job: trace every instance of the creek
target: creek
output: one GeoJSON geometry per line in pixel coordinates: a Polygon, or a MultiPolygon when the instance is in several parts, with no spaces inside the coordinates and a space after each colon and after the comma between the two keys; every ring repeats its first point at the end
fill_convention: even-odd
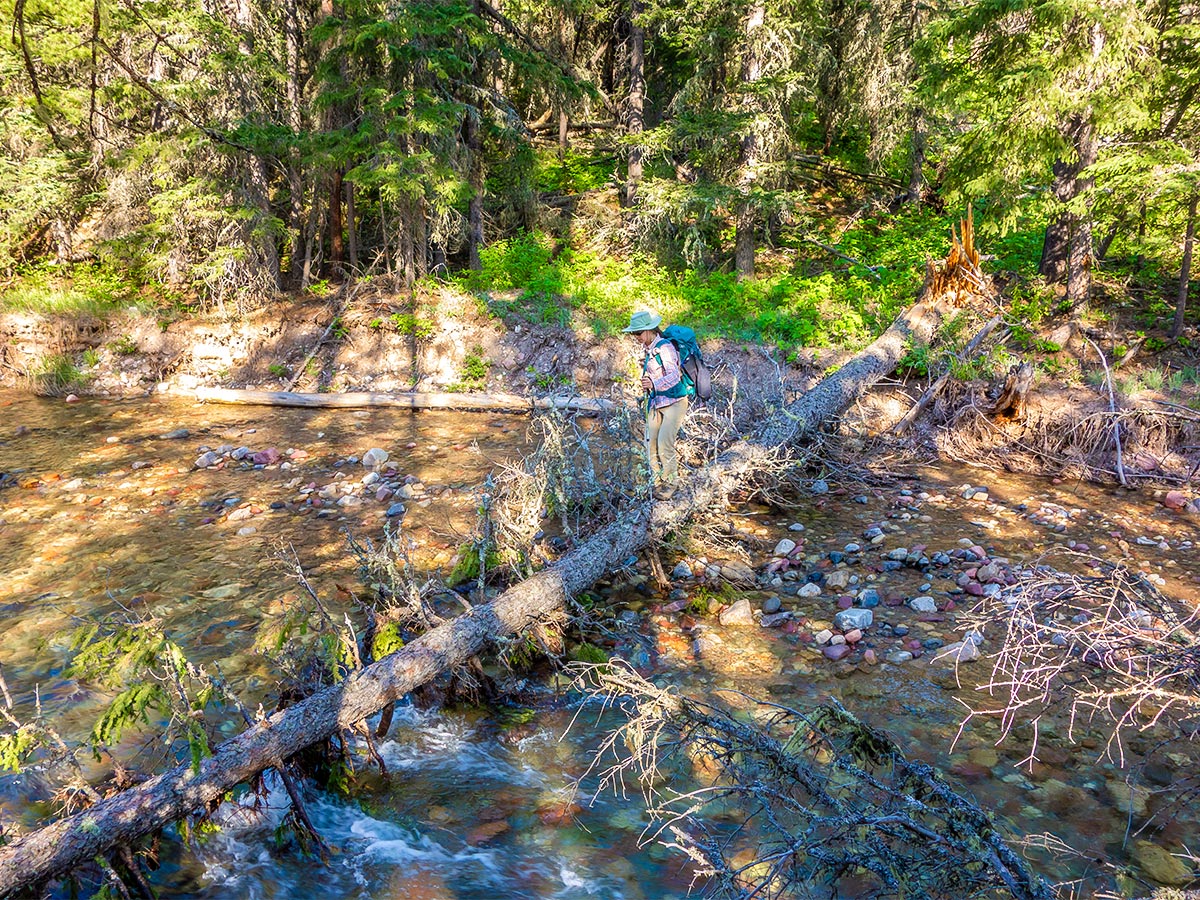
{"type": "MultiPolygon", "coordinates": [[[[108,697],[66,676],[72,631],[85,618],[125,609],[157,618],[195,661],[215,666],[253,703],[272,687],[272,671],[253,646],[258,626],[293,603],[300,591],[279,556],[295,556],[339,617],[358,578],[345,533],[378,541],[386,522],[402,520],[420,566],[445,569],[468,531],[486,474],[528,449],[525,418],[442,412],[301,410],[211,406],[169,399],[65,402],[0,393],[0,567],[4,586],[0,662],[15,702],[28,708],[37,697],[64,737],[83,739],[108,697]],[[397,472],[367,485],[358,458],[372,446],[388,450],[397,472]],[[233,451],[213,466],[195,466],[205,453],[233,451]]],[[[863,544],[852,570],[860,588],[875,586],[883,602],[865,639],[879,661],[829,660],[810,639],[837,613],[835,589],[804,597],[796,574],[745,594],[755,608],[776,603],[808,620],[800,629],[721,626],[714,620],[697,621],[633,567],[597,589],[623,629],[612,648],[660,683],[703,697],[727,689],[801,708],[835,697],[862,719],[891,733],[908,755],[939,766],[1018,837],[1046,833],[1089,853],[1067,860],[1034,853],[1040,872],[1058,880],[1084,877],[1098,856],[1128,862],[1129,802],[1118,789],[1154,736],[1133,736],[1125,769],[1102,757],[1106,730],[1084,726],[1070,744],[1063,721],[1043,722],[1039,758],[1032,766],[1023,740],[1001,742],[994,722],[976,719],[954,743],[971,693],[927,664],[937,645],[959,639],[953,612],[923,617],[891,601],[923,594],[962,601],[956,568],[937,573],[884,565],[882,550],[920,545],[928,553],[976,545],[1018,564],[1067,545],[1138,567],[1166,593],[1195,605],[1200,599],[1196,527],[1149,496],[937,464],[889,482],[831,484],[788,515],[750,504],[730,511],[734,524],[763,543],[751,559],[760,568],[778,540],[804,538],[800,559],[813,571],[863,544]],[[886,657],[907,647],[919,658],[892,664],[886,657]],[[986,497],[963,491],[967,484],[987,486],[986,497]]],[[[687,896],[691,876],[680,858],[640,838],[646,822],[639,798],[599,794],[571,819],[554,815],[608,722],[580,716],[549,682],[538,686],[546,701],[517,716],[403,708],[381,750],[392,777],[364,775],[351,800],[315,797],[309,812],[334,851],[327,867],[271,841],[278,809],[211,836],[193,853],[168,840],[154,880],[166,898],[394,898],[594,897],[660,900],[687,896]]],[[[0,777],[0,817],[27,824],[52,809],[44,783],[25,775],[0,777]]],[[[1195,768],[1197,759],[1179,755],[1142,771],[1146,817],[1171,803],[1172,768],[1195,768]]],[[[1153,841],[1175,848],[1200,833],[1195,805],[1147,831],[1153,841]]],[[[719,561],[696,557],[682,562],[698,575],[719,561]]],[[[677,591],[692,592],[697,582],[677,572],[677,591]]]]}

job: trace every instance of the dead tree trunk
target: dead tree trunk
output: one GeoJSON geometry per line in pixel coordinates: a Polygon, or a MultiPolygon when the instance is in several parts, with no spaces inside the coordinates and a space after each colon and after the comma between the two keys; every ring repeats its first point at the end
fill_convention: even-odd
{"type": "Polygon", "coordinates": [[[978,262],[968,221],[961,244],[956,240],[943,269],[931,266],[920,300],[859,355],[770,419],[754,437],[737,442],[697,474],[668,502],[632,505],[621,518],[588,539],[541,572],[503,592],[498,598],[442,625],[346,679],[267,719],[219,746],[194,770],[189,762],[0,847],[0,899],[62,875],[97,857],[155,832],[221,798],[225,792],[268,769],[277,767],[301,750],[370,717],[423,684],[479,655],[495,638],[517,634],[547,619],[562,615],[572,597],[652,542],[653,536],[673,532],[697,510],[725,500],[762,461],[836,416],[875,382],[891,372],[913,341],[931,342],[945,312],[965,304],[979,283],[978,262]]]}
{"type": "Polygon", "coordinates": [[[1029,362],[1023,362],[1010,369],[1000,396],[993,407],[992,416],[1010,418],[1023,421],[1025,417],[1028,394],[1032,386],[1034,374],[1034,367],[1029,362]]]}

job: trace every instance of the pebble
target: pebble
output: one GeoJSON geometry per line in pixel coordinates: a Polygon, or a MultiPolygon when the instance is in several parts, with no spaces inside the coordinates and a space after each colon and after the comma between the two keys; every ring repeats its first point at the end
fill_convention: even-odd
{"type": "Polygon", "coordinates": [[[848,645],[844,644],[837,644],[828,646],[823,648],[822,652],[824,656],[832,661],[837,661],[842,659],[849,655],[852,651],[848,645]]]}
{"type": "Polygon", "coordinates": [[[846,553],[851,554],[858,553],[861,549],[860,545],[856,543],[852,542],[845,545],[844,550],[846,553]]]}
{"type": "Polygon", "coordinates": [[[196,468],[207,468],[215,465],[222,460],[221,454],[211,450],[204,453],[198,458],[194,464],[196,468]]]}
{"type": "Polygon", "coordinates": [[[837,612],[834,618],[835,627],[845,632],[864,629],[869,627],[873,624],[874,616],[871,609],[851,608],[837,612]]]}
{"type": "Polygon", "coordinates": [[[406,510],[404,503],[395,503],[390,505],[385,514],[389,518],[393,518],[403,516],[406,510]]]}
{"type": "Polygon", "coordinates": [[[937,611],[937,607],[936,603],[931,597],[925,596],[918,596],[909,601],[909,606],[913,611],[921,613],[933,613],[937,611]]]}
{"type": "Polygon", "coordinates": [[[814,583],[809,582],[802,586],[797,592],[797,596],[808,598],[820,596],[822,592],[820,586],[814,583]]]}
{"type": "MultiPolygon", "coordinates": [[[[383,466],[389,460],[389,455],[387,451],[380,448],[371,448],[364,453],[362,457],[361,463],[364,468],[374,470],[383,466]]],[[[353,462],[355,457],[350,457],[348,461],[353,462]]]]}
{"type": "Polygon", "coordinates": [[[774,557],[786,557],[796,549],[797,545],[795,541],[787,538],[783,538],[778,542],[773,551],[774,557]]]}
{"type": "Polygon", "coordinates": [[[819,645],[825,645],[829,643],[833,636],[833,632],[828,629],[824,629],[814,634],[814,641],[819,645]]]}
{"type": "Polygon", "coordinates": [[[762,603],[762,610],[765,615],[771,615],[779,612],[782,605],[779,596],[770,596],[762,603]]]}
{"type": "Polygon", "coordinates": [[[823,494],[828,493],[829,487],[826,481],[822,480],[815,480],[810,489],[813,494],[823,494]]]}
{"type": "Polygon", "coordinates": [[[788,530],[792,532],[802,532],[805,530],[805,526],[801,523],[793,523],[788,526],[788,530]]]}
{"type": "Polygon", "coordinates": [[[885,658],[887,662],[894,664],[902,664],[911,661],[914,657],[913,653],[905,650],[895,650],[888,653],[885,658]]]}
{"type": "Polygon", "coordinates": [[[719,623],[723,626],[738,626],[754,624],[753,610],[748,600],[744,597],[738,599],[729,607],[721,612],[718,617],[719,623]]]}
{"type": "Polygon", "coordinates": [[[249,536],[257,533],[257,529],[253,526],[246,526],[240,529],[235,533],[239,536],[249,536]]]}
{"type": "Polygon", "coordinates": [[[688,563],[681,561],[672,569],[671,576],[673,580],[679,580],[691,578],[693,573],[691,567],[688,563]]]}

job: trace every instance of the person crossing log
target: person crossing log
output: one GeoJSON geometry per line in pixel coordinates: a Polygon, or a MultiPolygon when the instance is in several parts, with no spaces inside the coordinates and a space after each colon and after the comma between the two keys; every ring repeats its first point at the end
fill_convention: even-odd
{"type": "Polygon", "coordinates": [[[0,851],[0,899],[15,896],[151,834],[216,801],[235,786],[285,762],[300,751],[366,719],[413,690],[474,657],[496,639],[514,635],[565,612],[572,597],[651,543],[654,537],[677,529],[696,511],[722,502],[770,459],[839,414],[875,382],[891,373],[913,342],[931,343],[944,316],[968,302],[980,277],[968,221],[942,268],[931,267],[919,300],[869,346],[798,399],[778,410],[754,436],[738,441],[680,485],[671,501],[633,503],[618,520],[585,540],[547,568],[501,593],[498,597],[430,631],[389,656],[363,668],[345,680],[267,718],[220,745],[194,769],[188,762],[33,832],[12,838],[0,851]]]}

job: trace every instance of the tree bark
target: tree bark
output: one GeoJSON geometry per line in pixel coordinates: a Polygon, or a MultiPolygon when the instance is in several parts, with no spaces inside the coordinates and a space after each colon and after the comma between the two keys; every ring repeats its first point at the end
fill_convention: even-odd
{"type": "Polygon", "coordinates": [[[1196,226],[1197,211],[1200,204],[1200,195],[1193,195],[1189,205],[1175,312],[1170,337],[1177,338],[1181,335],[1185,324],[1185,317],[1190,284],[1190,275],[1196,226]]]}
{"type": "MultiPolygon", "coordinates": [[[[751,122],[742,138],[739,181],[738,186],[741,196],[735,212],[735,268],[740,279],[752,278],[755,273],[756,230],[757,216],[750,195],[756,176],[755,168],[758,160],[758,139],[755,130],[755,122],[751,122]]],[[[761,54],[757,41],[765,20],[765,5],[763,0],[753,0],[745,21],[745,55],[743,59],[742,76],[743,86],[751,91],[761,76],[761,54]]],[[[747,105],[751,111],[758,110],[758,100],[751,94],[747,105]]]]}
{"type": "MultiPolygon", "coordinates": [[[[644,8],[643,0],[631,0],[630,14],[629,89],[627,134],[636,139],[644,130],[645,76],[644,71],[645,47],[645,30],[640,20],[644,8]]],[[[635,204],[643,173],[643,148],[638,143],[631,143],[628,157],[626,191],[626,203],[631,206],[635,204]]]]}
{"type": "MultiPolygon", "coordinates": [[[[1091,289],[1091,236],[1090,215],[1067,208],[1061,212],[1055,222],[1047,227],[1039,267],[1040,274],[1051,283],[1067,283],[1069,300],[1074,305],[1086,301],[1091,289]]],[[[1080,176],[1097,161],[1097,149],[1094,127],[1089,112],[1072,115],[1064,125],[1063,135],[1071,144],[1075,152],[1074,160],[1058,160],[1053,164],[1054,180],[1053,191],[1057,200],[1065,206],[1089,191],[1095,182],[1091,176],[1080,176]]]]}
{"type": "Polygon", "coordinates": [[[345,259],[345,239],[343,219],[343,170],[339,168],[333,172],[329,193],[329,204],[328,229],[330,252],[329,260],[332,274],[342,276],[345,259]]]}
{"type": "Polygon", "coordinates": [[[327,688],[216,747],[212,757],[202,760],[196,772],[187,763],[0,847],[0,898],[59,876],[115,847],[126,845],[220,799],[229,790],[265,770],[280,765],[301,750],[375,714],[419,686],[474,657],[498,637],[511,636],[563,612],[570,598],[651,542],[653,536],[676,531],[694,511],[722,501],[781,448],[799,440],[842,411],[876,381],[890,373],[913,342],[931,343],[944,317],[965,302],[965,295],[982,283],[968,231],[961,246],[956,242],[943,270],[931,267],[920,299],[865,350],[774,416],[753,437],[738,441],[684,484],[671,501],[635,503],[618,519],[541,572],[505,591],[498,598],[434,629],[393,654],[354,673],[341,684],[327,688]],[[957,278],[959,268],[971,268],[966,279],[957,278]]]}
{"type": "Polygon", "coordinates": [[[468,212],[468,268],[474,271],[480,271],[482,267],[480,253],[483,242],[483,197],[485,176],[482,155],[480,112],[472,106],[466,112],[463,129],[464,139],[469,159],[469,172],[470,196],[468,212]]]}

